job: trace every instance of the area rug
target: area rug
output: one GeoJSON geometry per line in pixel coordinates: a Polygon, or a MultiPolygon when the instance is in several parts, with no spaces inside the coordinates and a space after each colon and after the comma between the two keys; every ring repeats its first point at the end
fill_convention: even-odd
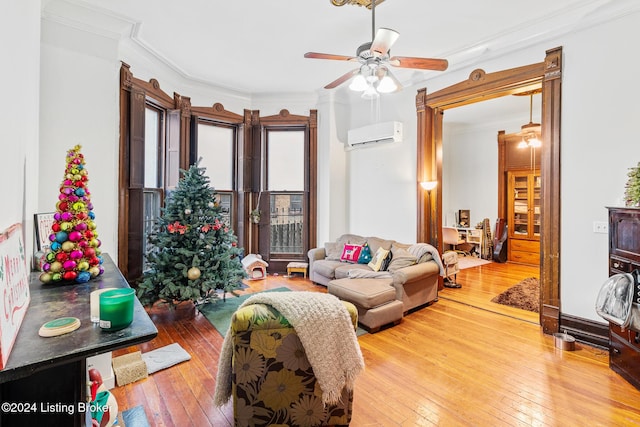
{"type": "MultiPolygon", "coordinates": [[[[219,333],[224,337],[229,328],[232,315],[237,309],[249,296],[253,295],[253,293],[249,294],[245,294],[238,297],[227,297],[226,300],[218,300],[215,302],[208,303],[199,307],[200,312],[204,315],[219,333]]],[[[283,287],[263,291],[266,292],[288,292],[290,289],[283,287]]],[[[368,333],[366,330],[358,326],[355,335],[360,336],[368,333]]]]}
{"type": "Polygon", "coordinates": [[[473,256],[462,256],[458,255],[458,268],[461,270],[491,263],[491,261],[480,258],[473,256]]]}
{"type": "Polygon", "coordinates": [[[118,414],[117,421],[117,427],[150,427],[143,406],[136,406],[136,407],[129,409],[118,414]]]}
{"type": "Polygon", "coordinates": [[[171,344],[148,352],[142,353],[141,357],[146,362],[148,374],[150,374],[177,364],[191,359],[191,355],[177,343],[173,343],[171,344]]]}
{"type": "MultiPolygon", "coordinates": [[[[225,300],[219,299],[215,301],[204,304],[198,307],[199,310],[222,336],[224,337],[229,328],[232,315],[237,309],[249,296],[253,295],[253,293],[245,294],[237,297],[235,296],[226,297],[225,300]]],[[[270,289],[263,292],[287,292],[291,290],[285,287],[279,287],[281,288],[270,289]]]]}
{"type": "Polygon", "coordinates": [[[531,277],[523,280],[519,283],[511,287],[491,300],[493,302],[533,312],[539,312],[540,290],[538,278],[531,277]]]}

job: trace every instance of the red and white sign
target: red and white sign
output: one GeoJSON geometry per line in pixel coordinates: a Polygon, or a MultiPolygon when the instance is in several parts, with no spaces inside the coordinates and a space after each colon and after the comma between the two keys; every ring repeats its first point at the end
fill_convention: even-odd
{"type": "Polygon", "coordinates": [[[22,224],[15,224],[0,234],[0,369],[4,369],[30,301],[29,284],[29,279],[25,249],[22,236],[22,224]]]}

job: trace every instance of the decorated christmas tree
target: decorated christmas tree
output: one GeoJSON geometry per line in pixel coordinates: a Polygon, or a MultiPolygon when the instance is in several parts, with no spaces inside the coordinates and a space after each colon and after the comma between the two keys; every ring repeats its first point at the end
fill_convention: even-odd
{"type": "Polygon", "coordinates": [[[87,184],[89,180],[80,144],[67,152],[65,174],[61,186],[51,231],[49,238],[51,242],[50,251],[46,253],[40,278],[43,283],[83,283],[104,273],[100,248],[101,243],[96,230],[95,216],[90,198],[90,192],[87,184]]]}
{"type": "Polygon", "coordinates": [[[237,239],[233,232],[224,221],[215,191],[209,184],[209,178],[204,174],[205,170],[196,164],[191,166],[183,175],[176,188],[167,199],[162,214],[148,239],[149,247],[146,257],[150,269],[146,272],[138,286],[137,294],[141,302],[146,305],[151,305],[158,301],[163,301],[173,306],[178,302],[188,301],[199,304],[218,297],[217,289],[228,292],[239,288],[241,280],[246,274],[241,263],[242,249],[237,247],[237,239]]]}

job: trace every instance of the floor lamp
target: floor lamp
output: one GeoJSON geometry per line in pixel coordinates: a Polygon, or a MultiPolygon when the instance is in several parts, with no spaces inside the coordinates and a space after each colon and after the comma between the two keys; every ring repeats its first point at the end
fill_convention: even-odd
{"type": "Polygon", "coordinates": [[[431,192],[437,185],[437,181],[424,181],[420,183],[422,187],[426,192],[427,202],[427,211],[429,215],[429,219],[427,223],[428,225],[427,230],[427,234],[430,240],[428,243],[435,246],[433,240],[433,236],[432,232],[433,228],[433,216],[431,213],[431,192]]]}

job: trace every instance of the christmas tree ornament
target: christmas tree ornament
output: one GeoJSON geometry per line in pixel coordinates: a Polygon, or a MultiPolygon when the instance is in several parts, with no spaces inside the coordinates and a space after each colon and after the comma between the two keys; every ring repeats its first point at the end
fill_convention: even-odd
{"type": "Polygon", "coordinates": [[[201,272],[199,268],[195,267],[191,267],[187,272],[187,276],[189,280],[195,280],[201,277],[201,272]]]}
{"type": "Polygon", "coordinates": [[[51,242],[50,251],[44,256],[43,272],[40,276],[40,281],[45,284],[50,283],[62,284],[69,283],[83,283],[102,274],[104,270],[101,265],[103,261],[99,247],[100,243],[94,220],[95,216],[90,198],[90,192],[87,186],[89,180],[84,158],[79,144],[67,152],[65,172],[59,190],[58,200],[49,238],[51,242]]]}

